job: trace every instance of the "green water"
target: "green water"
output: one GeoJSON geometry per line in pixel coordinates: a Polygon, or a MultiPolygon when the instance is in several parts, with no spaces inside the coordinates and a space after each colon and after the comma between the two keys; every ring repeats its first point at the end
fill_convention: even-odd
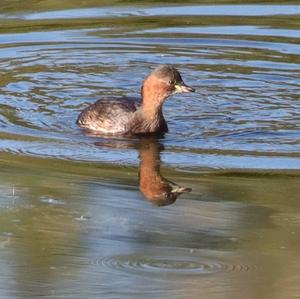
{"type": "Polygon", "coordinates": [[[246,1],[166,1],[163,5],[158,1],[1,1],[0,5],[0,289],[0,298],[290,298],[300,298],[299,236],[300,232],[300,141],[299,111],[300,75],[300,1],[246,1]],[[105,95],[138,95],[142,81],[152,68],[159,63],[172,63],[179,69],[186,83],[196,88],[198,92],[192,95],[176,95],[165,104],[164,113],[171,132],[160,138],[127,139],[88,135],[75,126],[77,114],[88,104],[105,95]]]}

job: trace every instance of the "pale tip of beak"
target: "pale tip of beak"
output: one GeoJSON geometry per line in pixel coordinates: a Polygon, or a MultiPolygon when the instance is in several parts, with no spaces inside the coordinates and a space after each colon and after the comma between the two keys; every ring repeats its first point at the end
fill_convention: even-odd
{"type": "Polygon", "coordinates": [[[175,186],[172,190],[171,192],[174,193],[180,193],[191,192],[192,190],[192,189],[187,187],[175,186]]]}
{"type": "Polygon", "coordinates": [[[197,91],[193,88],[184,84],[180,85],[175,85],[176,91],[179,92],[193,92],[197,91]]]}

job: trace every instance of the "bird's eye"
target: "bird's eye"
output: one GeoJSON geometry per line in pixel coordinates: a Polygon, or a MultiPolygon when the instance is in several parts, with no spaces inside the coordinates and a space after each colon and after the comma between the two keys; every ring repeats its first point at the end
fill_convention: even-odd
{"type": "Polygon", "coordinates": [[[169,83],[170,85],[174,85],[176,83],[175,80],[170,80],[169,83]]]}

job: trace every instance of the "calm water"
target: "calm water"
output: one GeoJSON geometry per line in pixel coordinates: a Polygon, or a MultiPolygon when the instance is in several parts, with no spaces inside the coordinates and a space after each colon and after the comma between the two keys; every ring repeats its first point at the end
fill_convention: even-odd
{"type": "Polygon", "coordinates": [[[297,1],[245,4],[241,1],[219,1],[218,6],[203,2],[166,2],[162,8],[156,2],[94,1],[2,1],[0,5],[0,236],[0,298],[241,298],[300,298],[300,183],[300,6],[297,1]],[[138,95],[142,80],[159,63],[172,63],[180,70],[185,82],[197,89],[197,94],[176,95],[165,104],[164,112],[171,131],[161,139],[114,139],[87,135],[75,126],[76,115],[88,104],[105,95],[138,95]]]}

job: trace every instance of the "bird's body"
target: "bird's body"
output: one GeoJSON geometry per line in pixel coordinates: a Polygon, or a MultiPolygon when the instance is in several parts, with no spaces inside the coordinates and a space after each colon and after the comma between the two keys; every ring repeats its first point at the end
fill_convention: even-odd
{"type": "Polygon", "coordinates": [[[138,110],[140,106],[140,102],[138,98],[119,98],[107,97],[109,98],[104,98],[97,101],[82,111],[78,118],[77,123],[80,127],[86,128],[93,131],[101,132],[105,134],[116,134],[126,132],[126,127],[128,123],[133,117],[134,113],[138,110]]]}

